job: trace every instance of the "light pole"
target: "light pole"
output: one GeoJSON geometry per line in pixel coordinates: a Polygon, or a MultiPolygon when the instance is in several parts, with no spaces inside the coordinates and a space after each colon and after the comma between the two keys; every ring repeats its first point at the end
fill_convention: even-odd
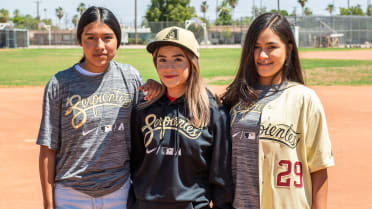
{"type": "Polygon", "coordinates": [[[135,21],[134,25],[135,31],[135,44],[139,43],[138,42],[137,31],[137,0],[135,0],[135,21]]]}
{"type": "Polygon", "coordinates": [[[276,1],[279,3],[277,3],[278,9],[278,14],[280,14],[280,0],[276,1]]]}

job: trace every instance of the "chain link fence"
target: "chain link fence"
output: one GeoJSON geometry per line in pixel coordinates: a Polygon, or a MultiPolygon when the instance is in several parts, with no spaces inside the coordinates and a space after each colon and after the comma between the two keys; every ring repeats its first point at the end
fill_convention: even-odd
{"type": "Polygon", "coordinates": [[[298,45],[301,47],[372,47],[372,17],[368,16],[309,16],[293,17],[291,16],[287,18],[292,25],[299,26],[299,41],[298,45]]]}
{"type": "MultiPolygon", "coordinates": [[[[288,21],[298,29],[298,47],[372,47],[372,17],[368,16],[303,16],[299,17],[291,16],[287,16],[288,21]]],[[[0,47],[27,47],[28,43],[32,45],[78,45],[76,38],[76,30],[53,30],[49,31],[45,30],[30,31],[29,33],[25,30],[16,29],[6,30],[0,30],[0,47]]],[[[193,31],[199,43],[215,45],[224,44],[242,44],[249,26],[245,24],[241,24],[225,26],[207,25],[205,31],[202,24],[194,23],[189,25],[187,29],[193,31]],[[207,35],[207,43],[204,35],[206,30],[207,35]]],[[[147,44],[161,30],[167,27],[174,26],[185,28],[185,23],[173,22],[149,22],[137,29],[137,44],[147,44]]],[[[135,44],[135,32],[134,28],[126,27],[122,27],[122,44],[135,44]]]]}
{"type": "MultiPolygon", "coordinates": [[[[241,44],[244,40],[244,36],[249,26],[247,25],[232,25],[224,26],[206,25],[206,29],[208,40],[207,44],[241,44]]],[[[173,26],[177,26],[185,29],[185,23],[169,22],[150,22],[146,25],[151,29],[151,37],[154,38],[157,32],[167,27],[173,26]]],[[[205,44],[204,35],[204,29],[202,25],[196,23],[194,24],[190,24],[187,29],[192,31],[199,43],[205,44]]]]}
{"type": "Polygon", "coordinates": [[[35,31],[30,31],[30,44],[33,45],[78,45],[78,43],[76,37],[76,31],[74,30],[68,30],[64,31],[60,30],[51,30],[50,32],[45,30],[37,30],[35,31]]]}
{"type": "Polygon", "coordinates": [[[11,48],[24,47],[28,47],[29,45],[29,35],[28,30],[22,29],[13,29],[5,28],[0,30],[0,48],[11,48]]]}

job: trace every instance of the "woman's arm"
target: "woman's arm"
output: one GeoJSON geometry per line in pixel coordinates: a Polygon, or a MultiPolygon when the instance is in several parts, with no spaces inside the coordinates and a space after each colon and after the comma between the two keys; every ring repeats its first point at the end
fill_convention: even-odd
{"type": "Polygon", "coordinates": [[[50,149],[46,146],[40,146],[39,163],[39,170],[41,185],[42,186],[43,200],[44,209],[53,209],[54,207],[53,194],[54,187],[55,169],[55,155],[56,155],[55,151],[50,149]]]}
{"type": "Polygon", "coordinates": [[[312,185],[312,209],[326,209],[327,207],[327,201],[328,185],[328,181],[327,168],[311,173],[312,185]]]}

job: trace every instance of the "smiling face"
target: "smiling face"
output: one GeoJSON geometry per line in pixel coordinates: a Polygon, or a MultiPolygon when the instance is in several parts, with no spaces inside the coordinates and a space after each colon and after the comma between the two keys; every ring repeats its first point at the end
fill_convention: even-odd
{"type": "Polygon", "coordinates": [[[255,64],[259,77],[259,81],[260,85],[266,85],[277,84],[282,81],[281,73],[277,74],[281,69],[286,59],[286,47],[285,43],[281,40],[279,36],[274,33],[269,27],[260,33],[256,42],[254,53],[255,64]]]}
{"type": "Polygon", "coordinates": [[[163,46],[158,49],[156,60],[156,66],[159,77],[162,82],[166,87],[169,95],[176,98],[183,95],[186,89],[186,85],[190,72],[190,64],[184,52],[181,48],[174,46],[163,46]]]}
{"type": "Polygon", "coordinates": [[[114,32],[110,27],[103,23],[99,22],[92,22],[84,27],[83,32],[81,36],[81,42],[80,44],[83,48],[84,53],[85,57],[85,62],[81,64],[83,68],[89,71],[97,73],[104,72],[107,68],[109,63],[114,57],[116,53],[117,43],[117,39],[114,32]]]}

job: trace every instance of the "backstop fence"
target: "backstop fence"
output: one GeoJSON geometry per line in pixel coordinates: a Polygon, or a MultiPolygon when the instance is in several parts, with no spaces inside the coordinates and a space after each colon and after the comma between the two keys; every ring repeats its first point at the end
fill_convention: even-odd
{"type": "Polygon", "coordinates": [[[372,47],[372,16],[305,16],[297,17],[289,16],[287,18],[292,25],[299,26],[299,41],[298,45],[301,47],[372,47]]]}
{"type": "Polygon", "coordinates": [[[24,47],[28,47],[29,45],[29,35],[28,30],[22,29],[15,29],[5,28],[0,30],[0,48],[11,48],[24,47]]]}

